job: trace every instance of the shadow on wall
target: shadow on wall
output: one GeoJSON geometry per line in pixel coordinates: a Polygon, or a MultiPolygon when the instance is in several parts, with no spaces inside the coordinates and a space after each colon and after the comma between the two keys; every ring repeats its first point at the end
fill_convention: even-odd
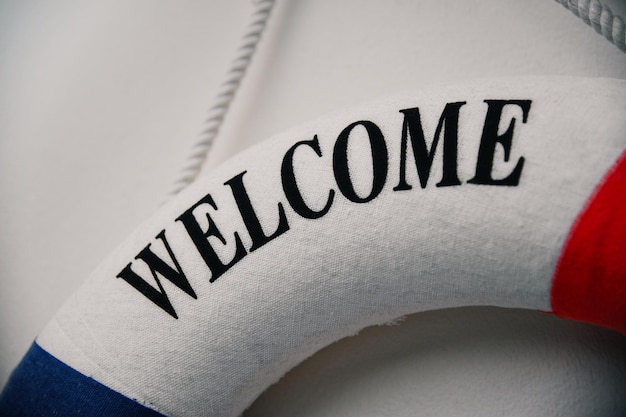
{"type": "Polygon", "coordinates": [[[533,415],[614,416],[626,414],[626,397],[623,390],[626,385],[626,336],[587,324],[567,321],[534,311],[488,307],[468,307],[420,313],[406,317],[396,325],[365,328],[358,336],[344,339],[324,349],[295,368],[258,398],[254,404],[244,413],[244,417],[268,416],[394,416],[420,416],[420,409],[432,416],[529,416],[533,415]]]}

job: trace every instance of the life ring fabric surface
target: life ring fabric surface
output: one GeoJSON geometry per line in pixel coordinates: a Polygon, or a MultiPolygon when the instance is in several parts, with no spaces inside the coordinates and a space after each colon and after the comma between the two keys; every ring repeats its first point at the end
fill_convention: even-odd
{"type": "Polygon", "coordinates": [[[37,348],[106,387],[151,410],[170,416],[238,416],[262,391],[292,367],[321,348],[370,325],[382,324],[413,312],[458,306],[489,305],[541,310],[626,332],[625,209],[626,81],[606,79],[533,77],[478,81],[399,95],[322,118],[280,135],[242,153],[190,186],[138,228],[92,275],[70,299],[37,340],[37,348]]]}

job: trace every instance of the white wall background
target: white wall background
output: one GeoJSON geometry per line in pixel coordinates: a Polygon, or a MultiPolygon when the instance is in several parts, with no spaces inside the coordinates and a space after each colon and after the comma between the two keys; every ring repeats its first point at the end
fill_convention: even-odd
{"type": "MultiPolygon", "coordinates": [[[[248,22],[252,8],[248,1],[83,1],[4,0],[0,2],[0,380],[1,386],[46,321],[105,255],[163,201],[191,146],[202,130],[202,122],[248,22]]],[[[332,110],[399,91],[481,77],[533,74],[626,78],[626,55],[557,3],[550,0],[419,0],[392,1],[372,0],[278,1],[261,47],[204,171],[251,143],[332,110]]],[[[247,415],[323,416],[480,415],[626,415],[626,338],[608,331],[531,312],[472,308],[413,315],[399,326],[375,328],[331,346],[296,369],[259,399],[247,415]]],[[[623,1],[612,4],[614,11],[626,9],[623,1]]]]}

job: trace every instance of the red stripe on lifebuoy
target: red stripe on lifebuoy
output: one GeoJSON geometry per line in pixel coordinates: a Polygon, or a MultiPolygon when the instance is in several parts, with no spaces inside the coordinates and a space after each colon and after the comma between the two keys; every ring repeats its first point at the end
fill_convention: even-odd
{"type": "Polygon", "coordinates": [[[626,333],[626,150],[611,170],[600,184],[573,226],[556,268],[551,289],[551,303],[553,312],[558,316],[597,324],[626,333]]]}

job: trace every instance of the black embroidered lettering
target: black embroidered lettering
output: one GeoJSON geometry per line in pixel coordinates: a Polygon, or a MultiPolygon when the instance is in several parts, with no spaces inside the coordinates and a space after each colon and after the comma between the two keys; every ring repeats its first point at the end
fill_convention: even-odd
{"type": "Polygon", "coordinates": [[[300,191],[295,177],[293,160],[296,149],[301,146],[308,146],[313,149],[318,157],[322,157],[319,141],[316,134],[312,140],[298,142],[287,151],[283,159],[281,167],[281,175],[283,190],[288,201],[293,210],[302,217],[310,219],[316,219],[321,217],[328,213],[334,199],[335,191],[331,189],[328,193],[328,198],[324,207],[320,210],[315,210],[307,205],[300,191]]]}
{"type": "Polygon", "coordinates": [[[419,108],[400,110],[404,115],[404,121],[401,140],[399,184],[392,189],[396,191],[413,189],[411,185],[406,182],[406,166],[408,142],[410,141],[416,165],[417,172],[420,182],[421,188],[426,188],[429,177],[436,149],[438,145],[442,129],[444,130],[443,145],[443,172],[441,181],[435,185],[439,187],[461,185],[457,172],[457,158],[459,117],[459,110],[466,102],[456,102],[454,103],[447,103],[441,115],[429,150],[426,143],[422,126],[419,108]]]}
{"type": "Polygon", "coordinates": [[[271,235],[266,235],[261,225],[257,215],[253,207],[248,194],[243,183],[243,178],[245,171],[224,183],[231,187],[232,193],[242,218],[252,240],[252,245],[250,248],[250,252],[254,251],[287,231],[289,227],[282,203],[277,203],[279,221],[276,229],[271,235]]]}
{"type": "Polygon", "coordinates": [[[211,216],[207,211],[205,214],[209,224],[208,229],[203,231],[193,212],[197,208],[204,205],[208,205],[217,211],[217,206],[209,193],[195,204],[178,217],[176,220],[182,222],[190,237],[204,261],[210,270],[212,274],[209,282],[213,282],[244,257],[247,253],[245,248],[237,232],[234,232],[235,248],[236,248],[234,258],[228,263],[224,263],[218,256],[215,250],[207,238],[213,236],[219,239],[222,244],[226,245],[227,243],[211,216]]]}
{"type": "Polygon", "coordinates": [[[515,105],[520,107],[522,111],[522,123],[526,123],[531,105],[531,100],[484,100],[488,107],[483,129],[477,161],[476,169],[474,178],[470,179],[467,183],[489,185],[518,186],[525,159],[521,156],[518,160],[515,167],[507,177],[500,179],[493,179],[492,174],[495,150],[498,143],[502,145],[504,152],[504,161],[507,162],[510,157],[510,153],[516,119],[512,118],[507,129],[502,135],[498,135],[498,130],[504,106],[509,105],[515,105]]]}
{"type": "Polygon", "coordinates": [[[334,146],[333,161],[333,170],[338,187],[341,192],[348,200],[358,203],[365,203],[371,201],[379,195],[385,185],[388,169],[388,153],[384,137],[379,127],[371,121],[359,121],[349,125],[340,133],[334,146]],[[365,128],[370,142],[373,171],[372,188],[369,194],[363,197],[359,196],[356,192],[349,173],[348,152],[348,143],[351,131],[357,126],[361,126],[365,128]]]}
{"type": "Polygon", "coordinates": [[[132,263],[130,263],[116,276],[123,279],[159,307],[175,318],[179,318],[178,317],[158,277],[160,275],[168,280],[180,289],[195,299],[198,298],[188,281],[167,240],[165,236],[165,229],[155,237],[162,241],[169,255],[170,259],[174,264],[174,269],[155,254],[150,248],[151,244],[149,244],[134,258],[137,260],[142,260],[148,267],[159,289],[157,290],[136,273],[132,269],[132,263]]]}

